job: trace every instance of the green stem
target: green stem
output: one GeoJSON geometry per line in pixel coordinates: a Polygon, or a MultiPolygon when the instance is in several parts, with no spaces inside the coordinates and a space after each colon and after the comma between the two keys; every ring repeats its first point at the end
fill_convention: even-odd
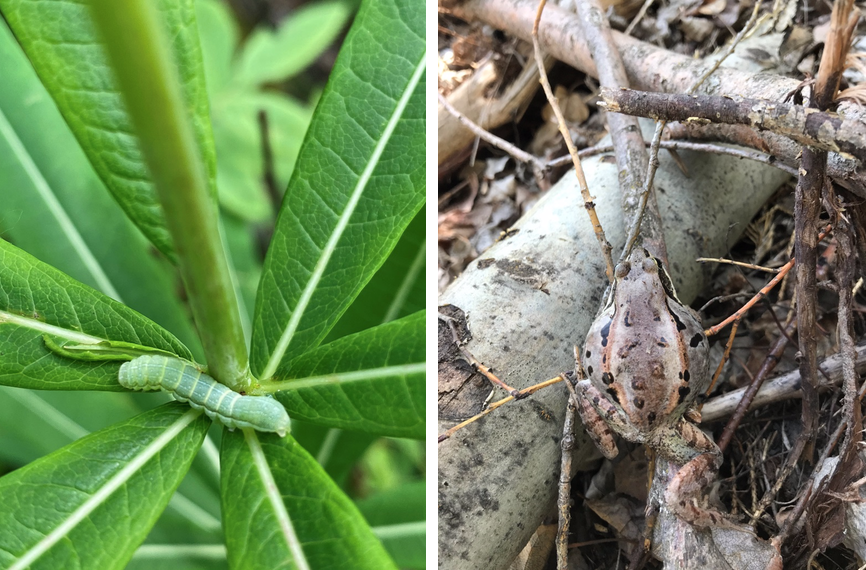
{"type": "Polygon", "coordinates": [[[238,308],[219,234],[215,195],[211,192],[182,97],[178,76],[167,47],[168,43],[153,1],[148,0],[91,0],[92,13],[104,40],[140,144],[162,204],[207,360],[210,375],[237,391],[245,391],[251,384],[248,359],[238,308]]]}

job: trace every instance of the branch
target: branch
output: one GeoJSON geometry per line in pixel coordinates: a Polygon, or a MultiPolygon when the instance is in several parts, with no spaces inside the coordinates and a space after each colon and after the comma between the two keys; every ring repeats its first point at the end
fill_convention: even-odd
{"type": "Polygon", "coordinates": [[[824,151],[846,153],[866,162],[866,125],[861,120],[844,118],[835,113],[820,111],[802,106],[739,97],[652,93],[630,90],[616,90],[602,89],[600,105],[609,111],[669,121],[691,121],[699,119],[715,123],[743,125],[785,136],[799,143],[824,151]]]}

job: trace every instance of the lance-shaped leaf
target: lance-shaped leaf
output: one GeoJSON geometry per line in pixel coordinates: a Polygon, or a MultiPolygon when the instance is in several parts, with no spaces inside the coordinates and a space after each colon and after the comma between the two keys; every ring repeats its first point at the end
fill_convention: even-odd
{"type": "Polygon", "coordinates": [[[297,358],[285,369],[288,379],[262,385],[266,391],[273,392],[293,418],[301,419],[322,425],[395,437],[425,438],[425,311],[420,311],[412,315],[338,340],[313,350],[297,358]]]}
{"type": "Polygon", "coordinates": [[[43,338],[44,334],[82,344],[95,344],[104,340],[121,341],[164,350],[186,359],[193,358],[187,348],[170,333],[140,314],[41,262],[0,239],[0,355],[0,384],[37,389],[79,390],[83,389],[124,390],[117,382],[119,363],[115,361],[83,362],[59,356],[48,349],[43,338]]]}
{"type": "Polygon", "coordinates": [[[0,566],[17,570],[28,568],[54,569],[71,567],[108,569],[123,568],[168,502],[192,462],[210,423],[201,413],[179,404],[172,403],[86,437],[0,479],[0,529],[0,566]]]}
{"type": "Polygon", "coordinates": [[[0,182],[0,234],[32,255],[86,284],[146,315],[171,331],[193,350],[201,353],[194,327],[177,297],[177,276],[170,265],[154,258],[151,246],[125,215],[108,193],[6,24],[0,20],[0,59],[3,63],[4,80],[0,82],[0,182]]]}
{"type": "Polygon", "coordinates": [[[391,254],[330,332],[324,343],[413,313],[424,308],[425,298],[424,270],[425,266],[425,209],[421,209],[406,229],[391,254]]]}
{"type": "MultiPolygon", "coordinates": [[[[13,0],[0,0],[0,9],[99,175],[121,206],[154,245],[169,256],[173,255],[172,244],[154,188],[114,75],[108,63],[108,56],[94,25],[87,2],[13,0]]],[[[156,0],[170,42],[170,47],[182,81],[183,98],[194,128],[196,142],[207,167],[209,182],[214,195],[216,166],[199,42],[196,28],[193,0],[156,0]]]]}
{"type": "Polygon", "coordinates": [[[351,500],[345,496],[317,462],[290,435],[284,439],[247,430],[243,432],[224,432],[221,454],[222,472],[222,511],[230,568],[273,570],[285,569],[352,568],[358,570],[394,569],[393,563],[351,500]]]}
{"type": "MultiPolygon", "coordinates": [[[[127,420],[141,411],[135,404],[143,395],[127,393],[34,391],[16,388],[0,387],[0,442],[0,462],[16,465],[24,465],[75,441],[111,424],[127,420]]],[[[195,533],[198,538],[211,539],[222,532],[217,510],[212,513],[206,509],[218,506],[218,497],[211,483],[212,471],[204,461],[196,461],[147,539],[153,541],[155,532],[173,538],[195,533]],[[166,529],[167,523],[173,523],[173,529],[166,529]],[[206,477],[202,477],[201,471],[206,471],[206,477]]],[[[168,396],[163,395],[160,399],[164,403],[168,396]]]]}
{"type": "Polygon", "coordinates": [[[402,568],[425,568],[425,547],[426,525],[425,516],[426,488],[424,480],[405,484],[382,492],[362,500],[357,503],[359,509],[396,562],[402,568]]]}
{"type": "Polygon", "coordinates": [[[402,3],[395,0],[370,0],[363,4],[341,50],[329,82],[314,115],[284,199],[260,283],[253,330],[251,364],[254,373],[262,380],[274,376],[280,365],[318,345],[389,254],[424,200],[424,67],[424,3],[402,3]]]}

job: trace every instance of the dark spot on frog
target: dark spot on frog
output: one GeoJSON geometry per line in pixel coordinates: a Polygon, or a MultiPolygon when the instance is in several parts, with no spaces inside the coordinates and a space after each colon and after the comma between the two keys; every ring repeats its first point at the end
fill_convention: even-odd
{"type": "Polygon", "coordinates": [[[664,348],[668,347],[668,343],[664,337],[662,337],[656,342],[657,346],[664,348]]]}
{"type": "Polygon", "coordinates": [[[685,386],[681,386],[678,391],[679,395],[679,403],[680,403],[687,397],[690,392],[690,388],[685,386]]]}
{"type": "Polygon", "coordinates": [[[632,380],[632,389],[640,391],[647,389],[647,383],[641,378],[636,378],[632,380]]]}
{"type": "Polygon", "coordinates": [[[543,336],[549,340],[555,340],[555,338],[553,334],[548,331],[545,331],[541,334],[543,334],[543,336]]]}
{"type": "Polygon", "coordinates": [[[602,375],[602,381],[605,385],[609,385],[613,383],[614,381],[614,376],[609,372],[604,372],[602,375]]]}
{"type": "Polygon", "coordinates": [[[585,354],[585,356],[587,359],[591,357],[591,353],[588,349],[585,354]]]}
{"type": "Polygon", "coordinates": [[[618,397],[617,391],[613,388],[612,387],[607,389],[607,392],[613,399],[617,404],[620,404],[619,395],[618,397]]]}
{"type": "Polygon", "coordinates": [[[649,412],[647,415],[647,420],[649,424],[653,424],[655,422],[656,418],[656,413],[654,412],[649,412]]]}
{"type": "Polygon", "coordinates": [[[687,369],[683,371],[683,376],[682,374],[683,379],[685,382],[689,382],[690,378],[690,373],[688,369],[687,369]]]}
{"type": "Polygon", "coordinates": [[[628,310],[627,309],[624,318],[624,326],[627,327],[631,327],[632,325],[633,324],[629,322],[630,311],[628,310]]]}
{"type": "Polygon", "coordinates": [[[679,331],[685,330],[686,327],[675,313],[671,311],[670,313],[676,323],[677,329],[679,331]]]}
{"type": "Polygon", "coordinates": [[[597,405],[600,403],[600,399],[598,396],[594,396],[592,402],[593,400],[593,404],[597,405]]]}
{"type": "Polygon", "coordinates": [[[634,404],[636,408],[641,409],[645,406],[645,401],[641,398],[635,397],[633,401],[633,405],[634,404]]]}
{"type": "Polygon", "coordinates": [[[607,354],[603,354],[602,362],[604,365],[607,361],[607,354]]]}
{"type": "Polygon", "coordinates": [[[587,369],[588,374],[591,375],[593,374],[593,370],[592,366],[588,366],[587,369]]]}
{"type": "Polygon", "coordinates": [[[496,262],[495,258],[488,258],[480,260],[479,261],[476,268],[480,269],[485,269],[491,266],[496,262]]]}
{"type": "Polygon", "coordinates": [[[609,319],[602,328],[600,334],[602,338],[601,344],[604,348],[607,346],[609,333],[610,331],[610,326],[612,321],[613,320],[609,319]]]}
{"type": "Polygon", "coordinates": [[[690,346],[693,348],[698,346],[701,342],[703,338],[701,334],[697,333],[691,338],[690,342],[690,346]]]}

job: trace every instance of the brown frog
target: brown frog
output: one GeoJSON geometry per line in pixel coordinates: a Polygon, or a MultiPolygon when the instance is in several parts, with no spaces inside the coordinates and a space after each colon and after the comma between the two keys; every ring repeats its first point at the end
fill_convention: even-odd
{"type": "Polygon", "coordinates": [[[721,463],[721,453],[713,440],[685,418],[699,419],[699,415],[692,407],[697,397],[705,392],[709,385],[708,362],[708,343],[697,314],[678,299],[670,278],[660,261],[641,247],[635,247],[628,260],[616,265],[614,283],[606,304],[591,326],[586,339],[584,365],[589,378],[578,383],[579,413],[588,432],[604,455],[611,459],[619,453],[611,430],[629,441],[647,445],[664,458],[682,466],[665,491],[665,501],[676,516],[699,527],[734,525],[722,514],[701,504],[700,498],[721,463]]]}

